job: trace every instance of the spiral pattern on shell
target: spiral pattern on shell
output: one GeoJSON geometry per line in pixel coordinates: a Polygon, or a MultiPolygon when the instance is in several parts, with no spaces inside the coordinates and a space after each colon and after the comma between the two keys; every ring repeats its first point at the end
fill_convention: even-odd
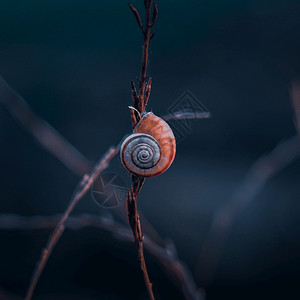
{"type": "Polygon", "coordinates": [[[125,139],[122,144],[120,154],[122,163],[127,170],[134,174],[145,177],[151,177],[159,175],[166,171],[170,166],[174,159],[176,151],[176,142],[172,131],[166,122],[152,113],[147,113],[139,122],[136,127],[133,134],[132,134],[125,139]]]}

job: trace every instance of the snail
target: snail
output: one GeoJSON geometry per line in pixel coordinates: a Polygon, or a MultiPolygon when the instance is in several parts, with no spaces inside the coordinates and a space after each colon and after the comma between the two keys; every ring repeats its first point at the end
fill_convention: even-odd
{"type": "Polygon", "coordinates": [[[120,151],[120,155],[123,166],[131,173],[142,177],[152,177],[157,176],[165,172],[171,165],[175,157],[176,149],[176,141],[173,132],[167,123],[162,119],[150,112],[143,115],[134,129],[134,132],[123,141],[120,151]]]}

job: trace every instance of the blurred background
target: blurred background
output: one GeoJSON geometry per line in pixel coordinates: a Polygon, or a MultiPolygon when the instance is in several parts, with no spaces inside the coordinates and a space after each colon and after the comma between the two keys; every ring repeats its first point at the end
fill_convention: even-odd
{"type": "MultiPolygon", "coordinates": [[[[245,178],[249,169],[258,158],[272,151],[277,144],[295,135],[294,114],[290,97],[290,83],[300,75],[300,2],[296,0],[158,1],[159,13],[151,48],[148,72],[153,81],[148,110],[163,116],[185,91],[190,90],[212,113],[211,119],[193,121],[189,132],[179,144],[175,161],[169,170],[161,176],[147,180],[139,199],[139,209],[163,239],[171,239],[176,246],[179,258],[188,266],[198,287],[205,288],[207,299],[299,299],[300,247],[299,205],[300,185],[300,159],[296,160],[271,178],[235,218],[220,253],[220,258],[211,277],[207,278],[203,248],[217,211],[228,203],[245,178]]],[[[142,36],[126,1],[73,0],[59,1],[1,0],[0,5],[0,73],[10,85],[20,93],[36,113],[52,125],[90,160],[95,162],[109,146],[117,144],[123,136],[131,130],[129,106],[131,102],[130,80],[135,80],[140,72],[142,36]]],[[[66,230],[48,262],[33,299],[147,299],[134,245],[120,241],[104,230],[88,227],[80,230],[66,230]]],[[[30,135],[19,126],[4,107],[0,105],[0,214],[19,214],[23,216],[61,214],[66,207],[79,178],[53,157],[42,149],[30,135]]],[[[14,296],[24,297],[35,264],[50,234],[50,230],[2,230],[0,232],[0,287],[14,296]]],[[[162,270],[159,262],[146,252],[146,260],[157,299],[184,299],[179,289],[162,270]]],[[[113,209],[100,208],[89,194],[79,204],[73,214],[88,213],[96,215],[112,216],[122,222],[113,209]]],[[[123,169],[117,156],[107,171],[119,174],[126,180],[130,178],[123,169]]],[[[144,17],[143,0],[134,0],[134,4],[144,17]]],[[[125,212],[124,202],[117,210],[125,212]]]]}

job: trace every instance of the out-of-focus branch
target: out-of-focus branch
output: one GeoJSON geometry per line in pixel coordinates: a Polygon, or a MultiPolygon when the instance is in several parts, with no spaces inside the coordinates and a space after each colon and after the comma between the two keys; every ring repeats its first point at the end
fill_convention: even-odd
{"type": "MultiPolygon", "coordinates": [[[[29,106],[22,97],[7,84],[4,79],[0,75],[0,103],[8,110],[15,120],[35,138],[44,149],[50,153],[73,172],[76,174],[81,176],[92,169],[92,164],[58,132],[50,125],[33,112],[29,106]]],[[[55,239],[47,246],[53,248],[62,233],[62,227],[59,227],[55,234],[56,241],[55,239]]],[[[71,211],[77,203],[72,201],[66,212],[66,218],[68,217],[71,211]]],[[[149,234],[153,234],[153,229],[150,223],[145,220],[149,234]]],[[[41,266],[41,272],[47,260],[47,258],[43,262],[43,266],[41,266]]],[[[114,213],[121,215],[119,211],[115,210],[114,213]]],[[[36,276],[40,276],[37,272],[36,276]]],[[[45,257],[50,254],[49,252],[45,257]]],[[[155,235],[159,237],[157,233],[155,235]]]]}
{"type": "Polygon", "coordinates": [[[293,81],[291,89],[291,98],[294,109],[296,121],[296,126],[299,134],[277,145],[272,152],[261,157],[253,164],[241,185],[236,190],[231,199],[220,208],[216,212],[210,229],[206,238],[203,244],[201,253],[196,268],[196,272],[204,282],[209,283],[212,279],[216,268],[222,254],[225,243],[235,221],[245,210],[255,198],[267,181],[294,161],[300,157],[300,141],[299,137],[300,133],[300,81],[293,81]]]}
{"type": "MultiPolygon", "coordinates": [[[[91,170],[93,167],[92,163],[86,158],[71,144],[47,122],[34,113],[25,100],[14,90],[8,85],[4,79],[0,75],[0,103],[9,111],[16,121],[20,123],[39,143],[43,148],[51,154],[75,174],[81,176],[91,170]]],[[[146,223],[146,231],[150,234],[155,234],[157,238],[159,238],[158,234],[153,229],[150,223],[144,218],[146,223]]],[[[113,213],[122,217],[121,212],[114,208],[113,213]]]]}
{"type": "Polygon", "coordinates": [[[8,85],[4,79],[0,76],[0,103],[6,108],[16,121],[18,121],[22,127],[36,139],[42,147],[53,155],[68,168],[77,175],[81,176],[92,169],[92,164],[58,132],[50,125],[34,113],[21,96],[8,85]]]}
{"type": "Polygon", "coordinates": [[[224,245],[235,221],[245,210],[255,198],[267,181],[286,167],[291,163],[300,157],[300,141],[298,135],[277,145],[271,153],[265,155],[257,160],[252,166],[242,184],[237,189],[232,198],[221,207],[215,214],[211,227],[203,244],[202,249],[197,266],[197,273],[202,280],[208,283],[212,280],[217,265],[222,254],[224,245]]]}
{"type": "MultiPolygon", "coordinates": [[[[144,235],[144,241],[145,249],[154,257],[155,257],[173,282],[182,292],[186,299],[196,300],[200,300],[204,299],[204,292],[197,287],[187,266],[178,258],[174,244],[170,241],[166,242],[165,246],[161,246],[154,241],[147,235],[144,235]]],[[[83,214],[76,216],[70,216],[65,223],[65,228],[68,228],[72,230],[78,230],[88,227],[92,227],[107,231],[111,234],[113,239],[121,240],[125,242],[132,242],[133,238],[131,230],[126,226],[118,222],[112,218],[88,214],[83,214]]],[[[56,226],[62,217],[57,215],[53,216],[37,216],[27,217],[11,214],[0,214],[0,230],[27,230],[50,229],[56,226]]]]}
{"type": "Polygon", "coordinates": [[[290,93],[291,94],[291,98],[295,114],[295,119],[296,127],[298,131],[299,137],[300,135],[300,80],[296,80],[292,81],[290,93]]]}
{"type": "Polygon", "coordinates": [[[191,119],[203,119],[212,117],[210,112],[190,112],[178,111],[180,112],[171,113],[163,116],[162,118],[166,121],[172,120],[191,119]]]}
{"type": "Polygon", "coordinates": [[[29,288],[25,300],[31,300],[33,293],[41,274],[50,255],[52,251],[62,234],[64,230],[64,226],[70,214],[79,202],[85,195],[91,187],[101,172],[108,167],[109,163],[114,156],[118,153],[120,147],[111,147],[107,152],[98,162],[93,169],[90,174],[84,175],[77,188],[75,191],[70,203],[65,212],[59,221],[49,239],[48,243],[46,247],[43,251],[40,259],[33,274],[29,288]]]}

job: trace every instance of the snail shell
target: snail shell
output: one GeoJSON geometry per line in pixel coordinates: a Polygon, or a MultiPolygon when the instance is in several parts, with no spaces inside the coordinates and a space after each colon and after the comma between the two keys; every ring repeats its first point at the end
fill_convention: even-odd
{"type": "Polygon", "coordinates": [[[176,151],[176,141],[173,132],[167,123],[162,119],[149,112],[143,116],[136,126],[134,132],[123,141],[120,152],[122,164],[130,172],[139,176],[146,177],[152,177],[160,175],[168,169],[174,160],[176,151]]]}

